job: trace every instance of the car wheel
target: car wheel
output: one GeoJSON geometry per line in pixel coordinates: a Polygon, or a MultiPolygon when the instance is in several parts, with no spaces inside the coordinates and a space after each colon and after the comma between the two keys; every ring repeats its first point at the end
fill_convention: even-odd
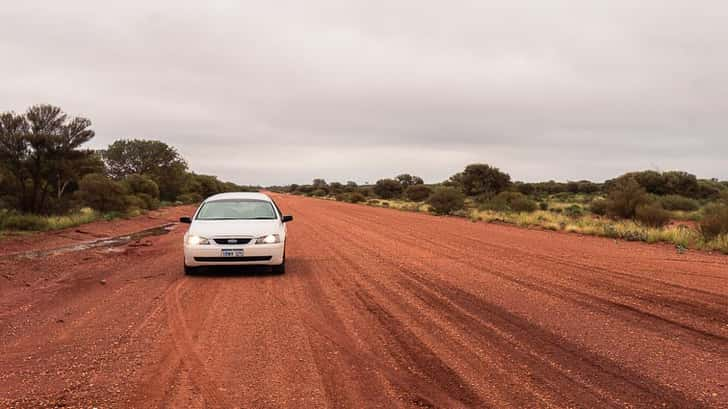
{"type": "Polygon", "coordinates": [[[193,275],[197,273],[198,269],[199,268],[193,267],[189,267],[191,266],[184,265],[184,271],[185,275],[193,275]]]}
{"type": "Polygon", "coordinates": [[[285,272],[285,261],[279,265],[276,265],[272,266],[272,270],[274,274],[284,274],[285,272]]]}

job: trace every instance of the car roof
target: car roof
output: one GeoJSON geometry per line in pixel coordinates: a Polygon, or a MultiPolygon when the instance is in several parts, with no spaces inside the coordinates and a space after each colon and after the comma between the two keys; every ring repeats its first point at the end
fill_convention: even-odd
{"type": "Polygon", "coordinates": [[[257,200],[261,200],[265,201],[272,202],[272,199],[267,195],[262,193],[256,192],[228,192],[224,193],[216,194],[205,199],[205,202],[220,200],[241,199],[257,200]]]}

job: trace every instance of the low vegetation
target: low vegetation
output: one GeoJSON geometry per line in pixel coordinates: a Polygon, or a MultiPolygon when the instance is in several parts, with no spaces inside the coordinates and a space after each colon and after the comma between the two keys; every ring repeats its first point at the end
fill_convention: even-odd
{"type": "Polygon", "coordinates": [[[562,182],[551,181],[532,183],[512,181],[508,174],[495,167],[484,164],[472,164],[442,183],[427,185],[419,177],[405,174],[392,178],[382,179],[371,185],[360,186],[353,182],[344,184],[317,179],[310,185],[273,186],[272,190],[310,196],[325,197],[351,202],[350,197],[357,193],[365,204],[407,211],[430,212],[434,214],[467,217],[474,221],[497,222],[634,241],[673,243],[682,251],[688,248],[722,251],[728,254],[728,182],[700,179],[689,173],[680,171],[660,172],[651,171],[631,172],[600,184],[586,180],[562,182]]]}
{"type": "Polygon", "coordinates": [[[174,148],[160,141],[135,139],[123,139],[115,141],[104,150],[83,149],[83,145],[94,138],[90,120],[78,117],[71,118],[59,108],[51,105],[36,105],[21,114],[7,112],[0,114],[0,230],[49,230],[79,225],[102,217],[110,218],[134,215],[168,204],[195,203],[212,194],[221,192],[258,189],[221,181],[214,176],[197,174],[189,171],[187,163],[174,148]]]}

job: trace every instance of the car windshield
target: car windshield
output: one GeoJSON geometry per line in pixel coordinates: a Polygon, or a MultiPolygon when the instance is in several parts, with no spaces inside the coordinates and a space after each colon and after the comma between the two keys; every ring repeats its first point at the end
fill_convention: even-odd
{"type": "Polygon", "coordinates": [[[274,209],[270,202],[259,200],[233,199],[219,200],[204,203],[197,216],[198,220],[252,220],[259,219],[264,220],[277,219],[276,214],[274,209]]]}

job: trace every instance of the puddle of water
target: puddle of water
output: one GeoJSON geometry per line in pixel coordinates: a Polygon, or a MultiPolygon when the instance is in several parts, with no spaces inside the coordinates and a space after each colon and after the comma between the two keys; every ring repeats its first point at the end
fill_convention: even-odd
{"type": "Polygon", "coordinates": [[[81,251],[96,248],[106,248],[110,250],[117,247],[151,236],[157,236],[166,234],[173,230],[177,225],[177,223],[171,223],[161,226],[152,228],[126,235],[104,238],[99,239],[67,246],[44,250],[31,251],[11,254],[13,257],[34,258],[63,254],[71,252],[81,251]]]}

